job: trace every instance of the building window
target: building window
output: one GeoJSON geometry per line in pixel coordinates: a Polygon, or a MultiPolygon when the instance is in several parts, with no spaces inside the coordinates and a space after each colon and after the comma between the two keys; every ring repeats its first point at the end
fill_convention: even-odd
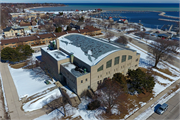
{"type": "Polygon", "coordinates": [[[119,64],[119,57],[120,56],[116,57],[114,61],[114,65],[119,64]]]}
{"type": "Polygon", "coordinates": [[[88,86],[88,89],[90,89],[90,86],[88,86]]]}
{"type": "Polygon", "coordinates": [[[137,67],[137,64],[134,66],[137,67]]]}
{"type": "Polygon", "coordinates": [[[83,80],[81,80],[81,83],[83,83],[83,80]]]}
{"type": "Polygon", "coordinates": [[[136,60],[137,63],[138,59],[138,57],[136,60]]]}
{"type": "Polygon", "coordinates": [[[125,62],[126,60],[126,55],[123,55],[122,57],[122,61],[120,62],[125,62]]]}
{"type": "Polygon", "coordinates": [[[87,82],[87,79],[86,80],[87,82]]]}
{"type": "Polygon", "coordinates": [[[128,60],[132,59],[132,56],[129,55],[128,58],[128,60]]]}
{"type": "Polygon", "coordinates": [[[106,63],[106,68],[107,68],[111,67],[112,61],[112,59],[110,60],[106,63]]]}
{"type": "Polygon", "coordinates": [[[103,65],[97,69],[97,72],[101,71],[102,69],[103,71],[103,65]]]}
{"type": "Polygon", "coordinates": [[[13,46],[13,47],[17,47],[15,46],[17,45],[13,46]]]}
{"type": "Polygon", "coordinates": [[[97,81],[98,86],[99,85],[99,81],[97,81]]]}

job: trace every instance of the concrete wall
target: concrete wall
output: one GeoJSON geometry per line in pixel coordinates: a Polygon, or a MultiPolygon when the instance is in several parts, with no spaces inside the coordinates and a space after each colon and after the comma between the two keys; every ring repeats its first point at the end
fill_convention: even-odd
{"type": "Polygon", "coordinates": [[[52,75],[54,77],[58,80],[60,80],[60,77],[58,71],[58,64],[56,60],[45,51],[42,49],[41,50],[42,58],[41,56],[42,64],[42,65],[46,65],[44,66],[40,66],[46,70],[48,69],[52,75]]]}
{"type": "Polygon", "coordinates": [[[90,89],[91,80],[90,75],[90,73],[88,73],[84,75],[77,78],[77,94],[80,95],[81,95],[81,94],[83,91],[88,89],[88,85],[90,89]],[[83,81],[82,83],[80,82],[83,81]]]}
{"type": "MultiPolygon", "coordinates": [[[[132,69],[134,70],[138,68],[139,61],[140,55],[135,52],[128,50],[120,50],[122,51],[118,51],[111,54],[102,60],[96,65],[90,67],[90,73],[84,75],[79,77],[75,77],[72,73],[68,71],[62,66],[59,67],[61,67],[60,72],[66,77],[66,81],[68,85],[73,91],[79,95],[85,90],[86,90],[90,87],[94,90],[96,90],[98,86],[98,83],[102,83],[104,79],[108,78],[112,78],[115,73],[123,73],[125,76],[128,71],[128,69],[132,69]],[[110,60],[112,59],[112,63],[111,66],[112,67],[106,68],[106,62],[110,60]],[[115,59],[115,58],[119,56],[119,64],[114,65],[115,59]],[[126,61],[122,62],[121,62],[123,54],[124,55],[126,55],[126,61]],[[103,70],[102,70],[98,72],[97,69],[103,65],[103,70]],[[132,59],[128,60],[128,56],[131,55],[132,57],[132,59]],[[86,80],[87,78],[87,82],[86,80]],[[75,82],[76,80],[76,84],[75,82]],[[81,82],[82,81],[84,82],[81,82]]],[[[74,63],[79,63],[77,64],[82,68],[85,63],[76,58],[74,59],[74,63]]]]}
{"type": "Polygon", "coordinates": [[[120,50],[122,51],[118,51],[111,54],[102,60],[96,65],[91,67],[91,88],[94,90],[96,90],[98,86],[98,82],[103,82],[104,79],[108,78],[112,78],[115,73],[123,73],[125,76],[129,68],[130,69],[136,69],[138,68],[139,60],[140,55],[138,55],[137,57],[136,52],[135,52],[128,50],[120,50]],[[111,67],[107,68],[106,67],[106,62],[110,60],[112,59],[112,63],[111,67]],[[119,60],[119,64],[114,65],[114,61],[116,57],[120,56],[119,60]],[[126,60],[125,62],[121,62],[122,58],[122,55],[126,55],[126,60]],[[101,66],[103,65],[103,70],[102,70],[98,72],[97,69],[101,66]],[[130,60],[128,60],[128,55],[131,55],[132,57],[132,59],[130,60]],[[138,61],[135,60],[138,58],[138,61]],[[136,67],[134,66],[137,65],[136,67]]]}

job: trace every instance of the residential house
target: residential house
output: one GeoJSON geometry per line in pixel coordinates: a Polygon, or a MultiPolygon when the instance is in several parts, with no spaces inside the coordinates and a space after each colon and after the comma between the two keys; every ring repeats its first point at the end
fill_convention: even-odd
{"type": "Polygon", "coordinates": [[[24,28],[19,28],[5,27],[7,28],[3,29],[3,33],[6,38],[9,37],[21,36],[24,35],[24,28]]]}

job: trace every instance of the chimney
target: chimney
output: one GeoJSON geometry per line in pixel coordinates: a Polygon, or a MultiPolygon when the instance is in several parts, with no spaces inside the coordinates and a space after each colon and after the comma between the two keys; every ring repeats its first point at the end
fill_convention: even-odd
{"type": "Polygon", "coordinates": [[[86,68],[84,68],[84,73],[86,73],[86,68]]]}
{"type": "Polygon", "coordinates": [[[56,47],[58,50],[60,46],[59,39],[56,39],[56,47]]]}
{"type": "Polygon", "coordinates": [[[70,61],[73,65],[74,56],[73,53],[71,53],[70,57],[70,61]]]}

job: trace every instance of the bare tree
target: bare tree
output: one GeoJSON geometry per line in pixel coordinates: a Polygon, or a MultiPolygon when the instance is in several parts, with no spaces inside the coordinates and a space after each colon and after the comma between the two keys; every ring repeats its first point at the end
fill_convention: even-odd
{"type": "Polygon", "coordinates": [[[132,38],[129,38],[129,42],[132,42],[132,38]]]}
{"type": "Polygon", "coordinates": [[[125,36],[121,36],[115,41],[122,44],[127,44],[128,42],[126,37],[125,36]]]}
{"type": "Polygon", "coordinates": [[[41,19],[46,19],[44,20],[49,19],[49,17],[46,13],[45,15],[41,16],[41,19]]]}
{"type": "Polygon", "coordinates": [[[114,33],[110,32],[106,32],[105,37],[106,39],[107,37],[110,43],[110,39],[114,36],[114,33]]]}
{"type": "Polygon", "coordinates": [[[48,24],[44,26],[44,29],[48,32],[54,32],[55,28],[53,25],[49,24],[48,24]]]}
{"type": "Polygon", "coordinates": [[[100,29],[101,20],[97,20],[97,23],[100,29]]]}
{"type": "Polygon", "coordinates": [[[105,80],[99,88],[100,88],[97,93],[98,97],[97,99],[100,101],[101,101],[101,105],[105,108],[106,108],[106,113],[108,114],[112,114],[111,111],[112,108],[117,104],[118,104],[119,97],[118,99],[118,97],[123,93],[123,89],[124,88],[120,87],[119,83],[113,80],[109,79],[108,79],[106,80],[105,80]]]}
{"type": "Polygon", "coordinates": [[[153,67],[155,67],[156,68],[158,63],[159,63],[160,60],[164,60],[167,61],[172,62],[174,58],[172,55],[173,54],[171,53],[176,54],[178,53],[176,52],[179,48],[179,46],[178,42],[174,41],[169,41],[161,39],[157,39],[156,41],[151,43],[151,46],[149,46],[149,50],[148,51],[152,54],[154,55],[155,63],[153,67]],[[152,46],[154,47],[151,47],[152,46]]]}
{"type": "Polygon", "coordinates": [[[121,27],[121,30],[124,31],[126,30],[126,27],[121,27]]]}
{"type": "Polygon", "coordinates": [[[142,39],[144,39],[145,35],[145,32],[140,32],[139,35],[141,38],[142,39]]]}

